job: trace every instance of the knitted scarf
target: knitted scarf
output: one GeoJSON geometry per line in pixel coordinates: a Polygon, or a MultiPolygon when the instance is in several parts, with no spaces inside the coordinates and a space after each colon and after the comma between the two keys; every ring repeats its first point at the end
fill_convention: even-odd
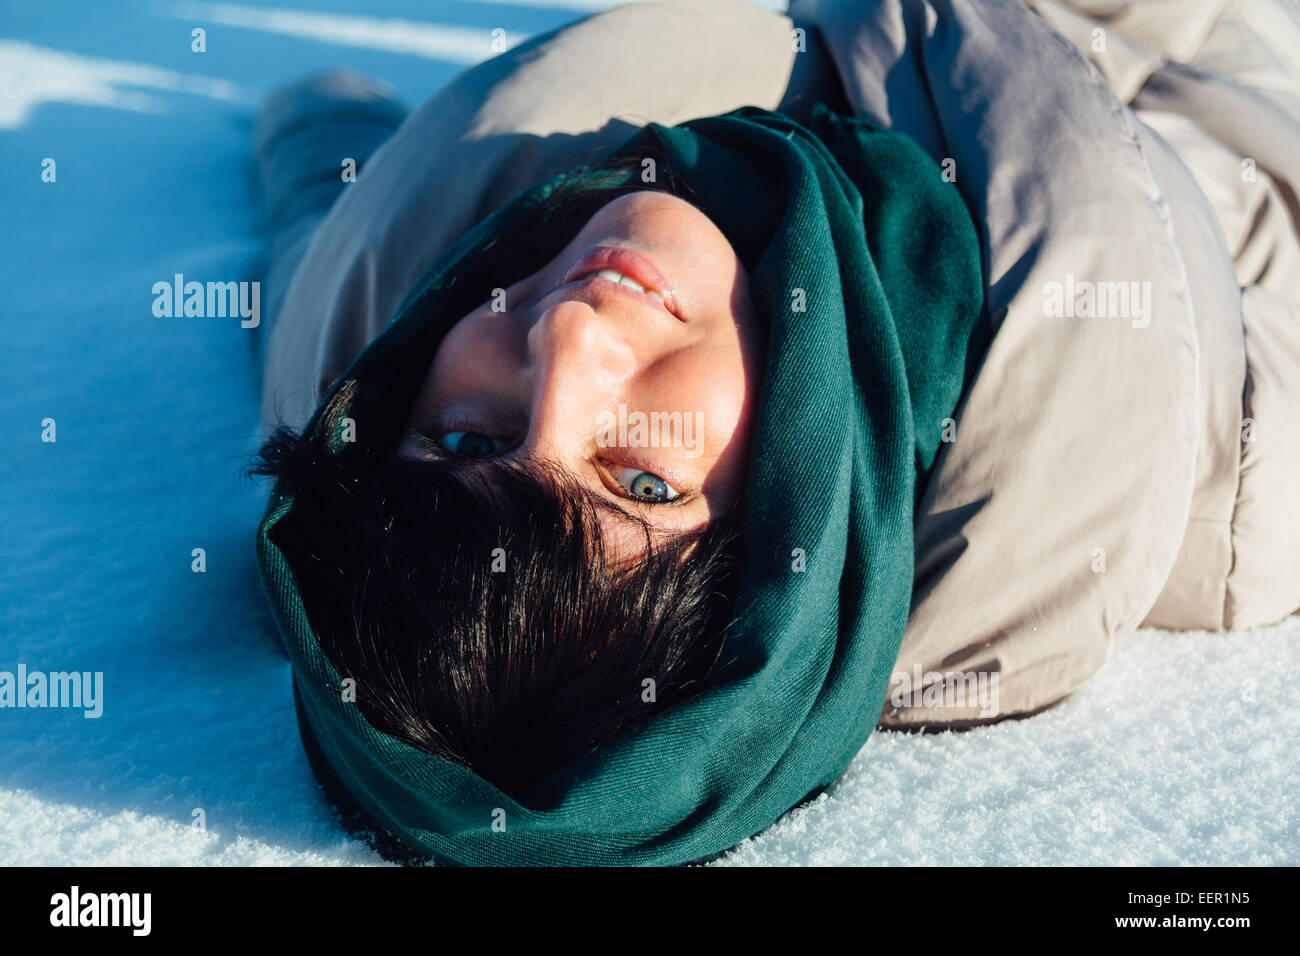
{"type": "MultiPolygon", "coordinates": [[[[807,127],[754,106],[672,127],[648,124],[614,152],[618,157],[650,157],[727,236],[749,273],[757,309],[766,327],[767,354],[748,465],[739,587],[722,664],[697,695],[650,717],[520,793],[509,795],[460,765],[425,754],[373,728],[340,692],[342,678],[322,652],[273,529],[295,504],[278,486],[258,531],[257,548],[265,586],[293,669],[300,726],[317,766],[401,843],[440,862],[471,864],[674,864],[707,858],[758,832],[843,771],[876,725],[908,616],[913,576],[913,513],[921,488],[940,448],[944,429],[987,342],[979,241],[969,212],[939,166],[909,139],[817,106],[807,127]]],[[[451,325],[501,287],[544,266],[617,189],[640,179],[645,165],[629,162],[626,172],[578,171],[549,179],[518,195],[461,238],[424,274],[384,333],[362,352],[333,388],[351,390],[345,413],[358,437],[392,448],[438,344],[451,325]],[[545,199],[563,182],[568,197],[576,175],[579,189],[562,217],[545,199]]],[[[341,416],[318,413],[307,427],[342,432],[341,416]]],[[[332,436],[333,453],[350,454],[357,445],[332,436]]]]}

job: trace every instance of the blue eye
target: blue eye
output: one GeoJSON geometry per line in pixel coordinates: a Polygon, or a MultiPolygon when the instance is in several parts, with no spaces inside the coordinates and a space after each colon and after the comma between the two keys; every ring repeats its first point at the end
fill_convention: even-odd
{"type": "Polygon", "coordinates": [[[679,497],[679,493],[659,477],[652,473],[629,467],[611,468],[611,473],[615,480],[629,495],[637,500],[652,503],[662,503],[679,497]]]}
{"type": "Polygon", "coordinates": [[[477,432],[454,431],[445,433],[438,437],[439,445],[449,453],[457,456],[475,458],[489,456],[503,450],[505,443],[499,440],[477,432]]]}

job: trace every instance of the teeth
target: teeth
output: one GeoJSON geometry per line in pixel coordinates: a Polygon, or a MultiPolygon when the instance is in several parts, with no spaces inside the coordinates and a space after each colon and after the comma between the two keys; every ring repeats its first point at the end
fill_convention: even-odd
{"type": "Polygon", "coordinates": [[[662,302],[664,298],[662,294],[652,290],[648,290],[642,285],[631,278],[611,269],[604,269],[593,273],[595,277],[622,284],[639,292],[655,296],[662,302]]]}

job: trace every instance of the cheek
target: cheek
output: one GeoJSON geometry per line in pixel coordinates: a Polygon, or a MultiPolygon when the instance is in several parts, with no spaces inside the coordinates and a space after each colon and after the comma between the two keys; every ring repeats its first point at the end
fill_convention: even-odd
{"type": "Polygon", "coordinates": [[[706,446],[714,456],[721,452],[737,433],[745,429],[750,415],[750,389],[740,352],[737,348],[691,350],[674,370],[675,390],[681,408],[699,413],[701,430],[706,439],[706,446]]]}
{"type": "Polygon", "coordinates": [[[481,309],[464,317],[444,337],[437,350],[423,389],[426,396],[435,382],[440,393],[456,392],[478,387],[507,372],[513,355],[508,314],[481,309]]]}
{"type": "Polygon", "coordinates": [[[489,311],[470,313],[454,325],[439,344],[422,383],[415,403],[407,417],[406,427],[422,430],[433,426],[427,415],[431,406],[469,392],[480,391],[509,374],[506,362],[508,334],[500,325],[500,314],[489,311]]]}

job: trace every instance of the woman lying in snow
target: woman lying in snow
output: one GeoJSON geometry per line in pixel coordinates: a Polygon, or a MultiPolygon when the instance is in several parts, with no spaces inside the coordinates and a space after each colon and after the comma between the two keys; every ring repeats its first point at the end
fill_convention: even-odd
{"type": "Polygon", "coordinates": [[[962,727],[1038,712],[1076,689],[1137,626],[1236,627],[1279,619],[1300,607],[1300,267],[1294,219],[1300,138],[1300,17],[1282,5],[1136,3],[1096,25],[1079,3],[795,2],[789,18],[740,3],[708,1],[625,6],[540,38],[469,71],[410,116],[368,81],[338,73],[281,91],[261,118],[259,149],[275,232],[268,293],[262,472],[278,479],[257,542],[264,579],[294,672],[300,730],[318,777],[408,853],[463,863],[679,863],[725,851],[840,775],[874,727],[962,727]]]}

